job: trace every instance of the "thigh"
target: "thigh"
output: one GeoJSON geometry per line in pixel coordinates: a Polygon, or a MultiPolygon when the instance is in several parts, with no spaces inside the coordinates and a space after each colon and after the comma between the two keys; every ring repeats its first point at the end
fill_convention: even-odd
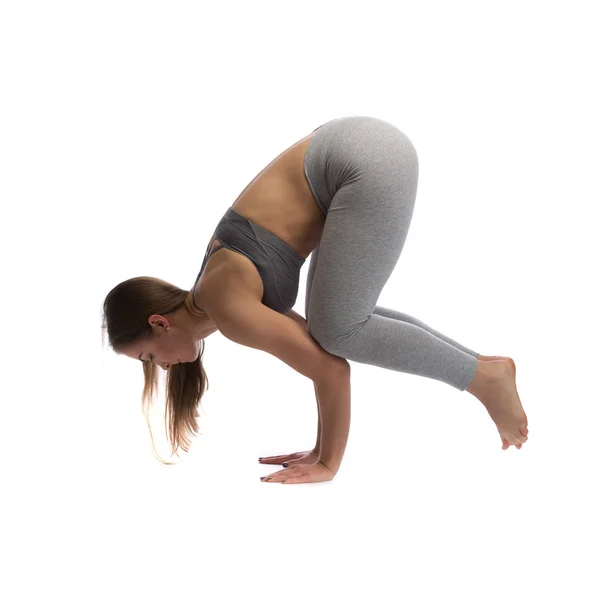
{"type": "Polygon", "coordinates": [[[328,207],[323,233],[319,246],[312,254],[307,281],[305,309],[311,335],[324,347],[335,346],[358,331],[373,313],[379,296],[398,260],[406,240],[415,204],[418,176],[418,161],[415,149],[407,138],[397,128],[392,131],[386,129],[384,134],[367,136],[361,144],[345,150],[346,167],[339,171],[345,173],[344,181],[336,183],[336,190],[328,207]]]}

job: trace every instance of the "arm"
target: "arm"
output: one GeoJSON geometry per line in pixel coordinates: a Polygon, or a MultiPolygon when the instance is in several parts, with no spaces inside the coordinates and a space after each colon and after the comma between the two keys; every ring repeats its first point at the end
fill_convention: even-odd
{"type": "MultiPolygon", "coordinates": [[[[349,367],[342,371],[339,379],[332,378],[318,385],[314,381],[314,387],[319,417],[317,439],[314,450],[319,456],[319,460],[335,475],[339,469],[347,443],[349,433],[351,414],[350,369],[349,367]],[[325,427],[322,433],[322,420],[325,420],[325,427]],[[321,446],[322,435],[325,443],[321,446]]],[[[299,314],[292,310],[285,315],[302,325],[308,330],[308,322],[299,314]]]]}
{"type": "MultiPolygon", "coordinates": [[[[313,452],[318,455],[320,451],[321,424],[320,408],[318,400],[318,396],[316,384],[313,382],[315,393],[317,399],[318,421],[318,428],[316,442],[313,452]]],[[[291,310],[284,315],[289,318],[303,326],[308,330],[308,324],[307,320],[298,313],[293,310],[291,310]]]]}
{"type": "Polygon", "coordinates": [[[281,360],[299,373],[317,383],[328,379],[348,365],[346,361],[324,350],[309,333],[306,326],[265,306],[252,295],[239,292],[239,288],[237,293],[219,297],[218,301],[209,300],[205,302],[206,311],[224,336],[237,343],[269,353],[281,360]]]}
{"type": "Polygon", "coordinates": [[[239,293],[230,295],[224,300],[205,307],[223,335],[234,342],[270,353],[313,381],[319,410],[319,432],[316,449],[320,449],[320,460],[335,476],[340,466],[348,439],[350,420],[350,367],[347,361],[324,350],[310,335],[306,325],[302,325],[291,316],[287,317],[268,308],[251,296],[239,293]]]}
{"type": "MultiPolygon", "coordinates": [[[[321,396],[316,382],[313,383],[317,402],[318,416],[318,432],[314,452],[320,455],[320,461],[326,465],[334,474],[338,471],[347,442],[350,424],[350,374],[349,369],[344,370],[337,384],[325,388],[325,384],[321,384],[321,396]],[[324,407],[327,423],[327,429],[325,433],[326,440],[324,449],[321,454],[322,418],[321,402],[328,404],[324,407]]],[[[285,316],[302,325],[308,330],[308,324],[305,318],[291,309],[285,316]]]]}
{"type": "Polygon", "coordinates": [[[351,411],[350,366],[346,361],[346,367],[341,370],[337,374],[315,384],[315,391],[319,407],[320,425],[320,437],[319,460],[324,465],[335,475],[339,469],[346,447],[350,429],[351,411]]]}
{"type": "MultiPolygon", "coordinates": [[[[351,412],[350,371],[348,362],[344,360],[348,367],[342,368],[339,378],[333,376],[322,381],[318,384],[314,381],[314,386],[319,416],[317,439],[314,451],[319,455],[319,460],[335,475],[339,469],[348,439],[350,424],[351,412]]],[[[304,326],[308,330],[307,321],[299,314],[292,310],[285,315],[304,326]]]]}
{"type": "Polygon", "coordinates": [[[308,324],[306,319],[299,314],[293,310],[291,310],[285,314],[285,316],[297,322],[303,326],[307,329],[308,329],[308,324]]]}

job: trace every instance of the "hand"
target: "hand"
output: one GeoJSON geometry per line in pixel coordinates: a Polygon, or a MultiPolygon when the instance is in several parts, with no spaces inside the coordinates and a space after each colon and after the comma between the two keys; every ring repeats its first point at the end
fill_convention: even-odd
{"type": "Polygon", "coordinates": [[[319,451],[313,450],[281,455],[261,458],[259,458],[259,462],[263,464],[270,464],[279,465],[284,463],[297,464],[313,464],[319,460],[319,451]]]}
{"type": "Polygon", "coordinates": [[[294,464],[285,469],[280,470],[261,479],[261,481],[272,482],[278,482],[288,484],[293,484],[331,481],[335,475],[319,461],[313,464],[298,465],[294,464]]]}

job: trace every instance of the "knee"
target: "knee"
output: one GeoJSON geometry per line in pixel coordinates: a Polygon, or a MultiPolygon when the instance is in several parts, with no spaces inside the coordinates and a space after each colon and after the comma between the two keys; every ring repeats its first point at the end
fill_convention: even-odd
{"type": "Polygon", "coordinates": [[[314,321],[309,319],[307,322],[307,329],[312,338],[325,350],[329,353],[332,345],[333,336],[329,328],[325,328],[321,326],[315,324],[314,321]]]}
{"type": "Polygon", "coordinates": [[[348,362],[346,360],[347,353],[344,348],[345,343],[343,341],[344,335],[335,330],[330,327],[324,328],[317,326],[313,326],[309,320],[307,328],[313,339],[326,351],[339,359],[340,363],[344,363],[349,366],[348,362]]]}

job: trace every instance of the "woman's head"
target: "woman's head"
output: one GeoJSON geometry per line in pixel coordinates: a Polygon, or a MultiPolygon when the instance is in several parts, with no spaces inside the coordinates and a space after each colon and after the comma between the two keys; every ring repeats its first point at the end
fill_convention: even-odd
{"type": "Polygon", "coordinates": [[[204,348],[204,338],[216,329],[206,314],[199,315],[190,308],[191,293],[162,280],[151,277],[137,277],[121,282],[108,293],[103,304],[103,326],[107,331],[110,347],[117,353],[142,361],[145,382],[142,394],[142,405],[146,410],[146,417],[151,434],[147,409],[158,386],[158,366],[167,371],[165,421],[173,453],[177,454],[179,447],[188,452],[190,444],[190,435],[198,434],[197,409],[208,383],[201,359],[204,348]]]}
{"type": "Polygon", "coordinates": [[[153,313],[147,317],[148,329],[151,334],[142,336],[137,340],[132,341],[116,352],[138,360],[152,362],[166,370],[173,364],[194,362],[198,356],[200,344],[193,336],[188,321],[190,316],[183,305],[176,311],[162,315],[153,313]]]}

